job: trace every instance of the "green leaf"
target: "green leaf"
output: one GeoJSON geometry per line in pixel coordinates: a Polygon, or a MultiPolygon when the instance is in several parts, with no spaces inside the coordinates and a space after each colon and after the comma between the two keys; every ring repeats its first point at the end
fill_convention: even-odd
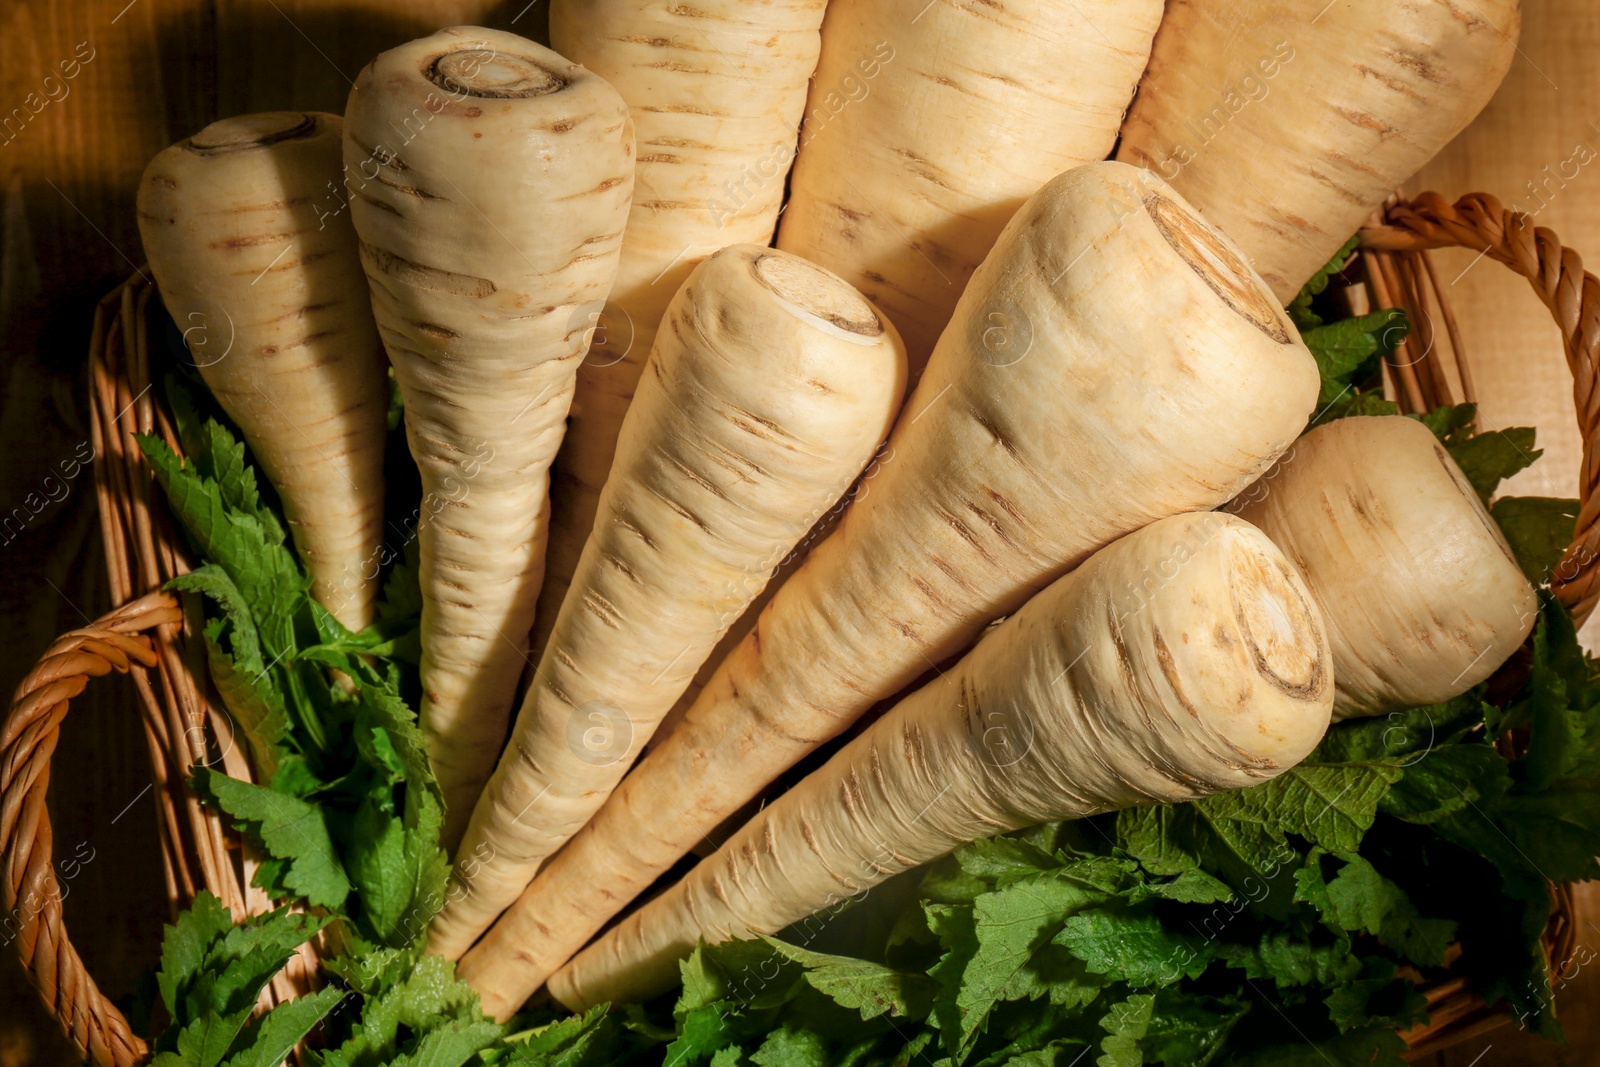
{"type": "Polygon", "coordinates": [[[1098,1067],[1138,1067],[1145,1063],[1139,1044],[1148,1032],[1156,997],[1146,994],[1135,994],[1112,1006],[1109,1012],[1100,1019],[1100,1025],[1107,1034],[1101,1042],[1103,1054],[1095,1060],[1098,1067]]]}
{"type": "Polygon", "coordinates": [[[330,987],[279,1005],[255,1024],[248,1048],[228,1058],[227,1067],[276,1067],[284,1062],[290,1052],[343,998],[344,991],[330,987]]]}
{"type": "Polygon", "coordinates": [[[1234,1027],[1250,1009],[1248,1003],[1231,997],[1221,998],[1197,995],[1170,988],[1158,991],[1146,1033],[1141,1043],[1143,1054],[1148,1061],[1166,1064],[1170,1067],[1205,1067],[1223,1048],[1234,1027]]]}
{"type": "Polygon", "coordinates": [[[807,1030],[781,1027],[772,1031],[750,1057],[751,1062],[759,1067],[832,1067],[823,1036],[807,1030]]]}
{"type": "Polygon", "coordinates": [[[1269,930],[1253,945],[1225,943],[1218,946],[1218,955],[1230,966],[1242,970],[1249,979],[1267,979],[1282,987],[1318,986],[1332,987],[1352,979],[1360,973],[1360,960],[1351,952],[1349,943],[1341,938],[1330,944],[1315,944],[1295,936],[1287,930],[1269,930]]]}
{"type": "Polygon", "coordinates": [[[842,1007],[857,1011],[864,1021],[886,1014],[896,1018],[921,1019],[929,1013],[936,990],[935,983],[925,975],[907,974],[873,962],[807,951],[770,937],[761,937],[762,941],[780,955],[804,967],[803,981],[842,1007]]]}
{"type": "Polygon", "coordinates": [[[1436,748],[1457,743],[1469,732],[1483,723],[1483,686],[1479,686],[1445,703],[1392,712],[1382,716],[1351,719],[1333,725],[1307,761],[1314,763],[1345,763],[1386,762],[1408,767],[1436,748]]]}
{"type": "Polygon", "coordinates": [[[190,782],[196,793],[232,817],[237,827],[255,836],[271,856],[283,862],[283,885],[314,906],[339,909],[352,887],[340,864],[325,819],[325,812],[318,805],[262,787],[241,782],[205,767],[195,767],[190,782]]]}
{"type": "Polygon", "coordinates": [[[1398,405],[1383,398],[1381,390],[1373,389],[1362,391],[1350,386],[1334,400],[1323,403],[1309,425],[1308,429],[1342,418],[1362,416],[1393,416],[1399,413],[1398,405]]]}
{"type": "Polygon", "coordinates": [[[1329,262],[1316,271],[1286,308],[1297,328],[1304,330],[1321,325],[1322,319],[1311,310],[1312,300],[1325,291],[1331,279],[1342,272],[1346,264],[1359,246],[1359,236],[1352,236],[1334,255],[1329,262]]]}
{"type": "Polygon", "coordinates": [[[1531,428],[1519,427],[1500,431],[1484,432],[1446,445],[1448,451],[1486,506],[1501,482],[1530,466],[1542,453],[1535,445],[1535,431],[1531,428]]]}
{"type": "Polygon", "coordinates": [[[1214,942],[1172,930],[1151,912],[1102,907],[1089,909],[1068,918],[1054,941],[1085,962],[1089,971],[1140,989],[1169,985],[1184,977],[1198,978],[1212,959],[1214,942]]]}
{"type": "Polygon", "coordinates": [[[550,1024],[522,1041],[514,1041],[507,1056],[499,1062],[518,1067],[606,1067],[618,1061],[624,1037],[617,1020],[603,1004],[578,1015],[550,1024]]]}
{"type": "Polygon", "coordinates": [[[1449,446],[1459,444],[1470,438],[1475,431],[1478,407],[1470,402],[1456,405],[1442,405],[1424,414],[1407,416],[1422,422],[1440,442],[1449,446]]]}
{"type": "Polygon", "coordinates": [[[1322,394],[1318,403],[1324,405],[1334,402],[1349,384],[1352,376],[1377,355],[1391,353],[1405,337],[1408,328],[1405,313],[1397,309],[1386,309],[1301,331],[1303,340],[1317,362],[1322,378],[1322,394]]]}
{"type": "Polygon", "coordinates": [[[1365,859],[1358,854],[1346,853],[1338,857],[1344,864],[1335,878],[1327,884],[1327,898],[1333,909],[1333,928],[1342,931],[1361,931],[1381,938],[1402,955],[1419,966],[1431,967],[1443,964],[1446,950],[1455,936],[1456,924],[1448,920],[1423,917],[1409,897],[1398,885],[1383,876],[1365,859]]]}
{"type": "Polygon", "coordinates": [[[1427,1019],[1427,1001],[1411,981],[1398,978],[1396,966],[1391,961],[1376,957],[1370,957],[1364,961],[1362,976],[1339,987],[1323,998],[1331,1019],[1341,1032],[1370,1029],[1376,1025],[1402,1029],[1427,1019]]]}
{"type": "Polygon", "coordinates": [[[943,987],[934,1009],[949,1055],[958,1065],[970,1052],[991,1011],[999,1001],[1044,991],[1023,972],[1038,949],[1057,934],[1068,915],[1109,898],[1108,892],[1059,873],[1025,879],[979,897],[967,913],[954,908],[941,915],[937,930],[948,952],[931,973],[943,987]]]}
{"type": "Polygon", "coordinates": [[[1401,768],[1381,761],[1338,764],[1303,763],[1262,784],[1239,792],[1221,794],[1193,802],[1214,826],[1228,821],[1257,824],[1274,835],[1293,833],[1329,851],[1355,851],[1377,812],[1378,805],[1388,788],[1403,775],[1401,768]]]}
{"type": "MultiPolygon", "coordinates": [[[[353,1027],[351,1035],[336,1052],[339,1067],[384,1067],[400,1062],[416,1064],[428,1062],[427,1056],[448,1058],[488,1033],[475,991],[455,977],[454,963],[435,956],[423,956],[391,986],[365,1000],[359,1022],[353,1027]],[[416,1035],[424,1035],[447,1028],[453,1036],[425,1048],[416,1047],[416,1035]],[[401,1055],[419,1058],[399,1060],[401,1055]]],[[[344,961],[329,968],[344,973],[361,969],[358,961],[344,961]]],[[[412,957],[408,953],[393,957],[396,963],[412,957]]]]}
{"type": "Polygon", "coordinates": [[[425,1032],[412,1051],[398,1056],[389,1062],[389,1067],[460,1067],[498,1039],[501,1033],[500,1025],[487,1020],[450,1019],[425,1032]]]}
{"type": "Polygon", "coordinates": [[[186,467],[161,439],[139,434],[137,438],[181,524],[205,560],[225,571],[236,587],[260,633],[263,651],[270,656],[285,654],[294,647],[292,618],[306,599],[309,584],[290,550],[285,545],[281,529],[272,529],[253,514],[232,508],[218,482],[202,478],[193,467],[186,467]]]}
{"type": "Polygon", "coordinates": [[[1525,576],[1536,586],[1548,583],[1567,548],[1573,541],[1579,505],[1576,500],[1539,497],[1504,497],[1494,502],[1491,512],[1510,546],[1525,576]]]}
{"type": "Polygon", "coordinates": [[[184,997],[198,976],[214,946],[234,926],[231,914],[218,898],[207,890],[201,890],[188,909],[179,914],[175,923],[165,927],[162,945],[161,964],[158,981],[162,999],[175,1018],[179,1018],[184,997]]]}
{"type": "Polygon", "coordinates": [[[1379,807],[1384,812],[1411,823],[1430,824],[1463,810],[1484,797],[1503,795],[1511,786],[1509,766],[1504,758],[1488,743],[1465,743],[1446,746],[1428,751],[1407,764],[1404,777],[1390,789],[1379,807]]]}
{"type": "Polygon", "coordinates": [[[392,623],[421,618],[422,596],[420,586],[420,540],[414,536],[406,542],[402,557],[395,565],[386,579],[378,607],[378,619],[383,622],[392,623]]]}

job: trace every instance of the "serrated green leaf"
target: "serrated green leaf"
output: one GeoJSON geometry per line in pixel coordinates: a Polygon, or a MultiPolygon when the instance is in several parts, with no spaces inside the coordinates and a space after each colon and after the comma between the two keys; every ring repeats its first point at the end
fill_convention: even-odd
{"type": "Polygon", "coordinates": [[[827,1044],[821,1035],[807,1030],[780,1027],[773,1030],[750,1056],[750,1061],[758,1067],[832,1067],[828,1058],[827,1044]]]}
{"type": "Polygon", "coordinates": [[[770,937],[760,939],[778,954],[804,968],[803,981],[842,1007],[857,1011],[863,1020],[870,1020],[884,1014],[903,1019],[920,1019],[928,1015],[936,989],[933,980],[924,975],[904,973],[877,963],[805,950],[770,937]]]}
{"type": "Polygon", "coordinates": [[[993,1007],[1003,998],[1011,999],[1032,994],[1031,983],[1015,984],[1038,949],[1054,937],[1069,914],[1109,899],[1109,894],[1059,873],[1021,880],[977,899],[970,912],[970,926],[960,919],[956,908],[941,916],[935,928],[948,951],[932,973],[942,988],[934,1010],[949,1054],[957,1065],[969,1055],[993,1007]]]}
{"type": "Polygon", "coordinates": [[[1532,428],[1516,427],[1501,431],[1482,432],[1446,445],[1448,451],[1486,506],[1501,482],[1528,467],[1544,453],[1535,447],[1535,432],[1532,428]]]}
{"type": "Polygon", "coordinates": [[[279,1005],[255,1023],[245,1034],[248,1043],[245,1049],[228,1058],[227,1067],[279,1067],[293,1049],[343,998],[344,992],[336,988],[327,988],[279,1005]]]}
{"type": "Polygon", "coordinates": [[[207,890],[201,890],[188,909],[180,912],[175,923],[164,928],[158,984],[163,1001],[175,1018],[179,1018],[186,992],[198,976],[213,948],[233,926],[232,915],[219,899],[207,890]]]}
{"type": "Polygon", "coordinates": [[[308,581],[279,532],[268,528],[256,516],[230,508],[217,481],[203,479],[193,467],[186,467],[161,439],[139,434],[138,441],[178,519],[204,559],[225,571],[242,597],[261,637],[262,651],[272,657],[293,649],[293,616],[307,600],[308,581]]]}
{"type": "Polygon", "coordinates": [[[1536,586],[1548,583],[1567,548],[1572,544],[1579,507],[1577,500],[1539,497],[1503,497],[1494,502],[1490,513],[1500,528],[1525,576],[1536,586]]]}
{"type": "Polygon", "coordinates": [[[241,782],[205,767],[196,767],[190,782],[197,794],[232,817],[237,826],[256,837],[270,855],[286,864],[282,883],[315,907],[337,908],[343,904],[352,887],[337,858],[323,810],[315,804],[259,786],[241,782]]]}
{"type": "Polygon", "coordinates": [[[1169,985],[1184,977],[1197,978],[1207,967],[1215,950],[1213,941],[1172,930],[1149,911],[1096,907],[1068,917],[1054,941],[1085,962],[1089,971],[1140,989],[1169,985]]]}
{"type": "Polygon", "coordinates": [[[1338,856],[1343,865],[1339,872],[1327,885],[1327,898],[1333,909],[1333,928],[1344,931],[1360,931],[1381,938],[1403,956],[1419,966],[1430,967],[1442,965],[1447,949],[1455,936],[1456,924],[1448,920],[1423,917],[1409,897],[1398,885],[1381,875],[1365,858],[1352,852],[1338,856]]]}
{"type": "Polygon", "coordinates": [[[1100,1019],[1100,1025],[1106,1034],[1101,1043],[1102,1055],[1095,1060],[1098,1067],[1141,1067],[1145,1062],[1140,1045],[1148,1030],[1156,999],[1150,994],[1135,994],[1112,1006],[1109,1012],[1100,1019]]]}
{"type": "Polygon", "coordinates": [[[1390,785],[1402,777],[1402,768],[1377,761],[1341,764],[1301,764],[1258,786],[1242,791],[1217,795],[1193,802],[1214,826],[1226,822],[1255,824],[1274,834],[1295,834],[1329,851],[1355,851],[1377,812],[1377,807],[1390,785]]]}

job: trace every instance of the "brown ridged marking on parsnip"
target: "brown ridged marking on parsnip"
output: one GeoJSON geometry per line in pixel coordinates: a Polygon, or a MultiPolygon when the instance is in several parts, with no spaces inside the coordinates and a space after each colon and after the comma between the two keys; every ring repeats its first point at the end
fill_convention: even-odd
{"type": "Polygon", "coordinates": [[[429,951],[458,957],[525,887],[542,861],[583,825],[605,799],[724,632],[762,587],[773,568],[858,475],[886,434],[904,390],[905,366],[900,340],[855,289],[819,268],[761,246],[737,244],[700,263],[668,309],[667,322],[697,326],[661,331],[618,443],[616,464],[601,498],[599,517],[523,703],[510,745],[475,812],[460,854],[493,860],[457,868],[455,889],[429,931],[429,951]]]}
{"type": "Polygon", "coordinates": [[[549,990],[562,1004],[579,1011],[603,1000],[636,1001],[667,989],[678,979],[676,962],[698,942],[770,934],[969,840],[1045,821],[1086,816],[1142,803],[1167,803],[1248,787],[1295,764],[1314,747],[1327,727],[1333,698],[1329,644],[1303,582],[1261,531],[1225,514],[1205,513],[1162,519],[1102,550],[995,628],[954,669],[906,698],[820,768],[765,808],[689,875],[609,931],[550,979],[549,990]],[[1184,564],[1151,591],[1138,579],[1181,555],[1184,564]],[[1218,737],[1246,752],[1248,764],[1218,756],[1218,737]],[[1110,640],[1113,622],[1128,630],[1120,644],[1110,640]],[[1271,648],[1264,660],[1247,649],[1271,648]]]}
{"type": "Polygon", "coordinates": [[[824,23],[822,49],[777,245],[842,274],[884,310],[904,335],[916,379],[971,276],[1014,211],[1050,178],[1074,166],[1106,158],[1145,63],[1162,12],[1160,0],[1011,0],[1003,9],[974,0],[916,5],[835,0],[824,23]]]}
{"type": "Polygon", "coordinates": [[[422,476],[426,510],[420,517],[423,703],[419,716],[447,805],[444,842],[453,849],[503,745],[539,589],[548,516],[548,469],[563,432],[576,367],[587,348],[591,312],[600,308],[612,284],[631,191],[633,141],[625,104],[603,80],[546,48],[504,32],[459,26],[385,52],[359,74],[347,108],[350,203],[376,316],[405,400],[408,440],[422,476]]]}
{"type": "Polygon", "coordinates": [[[551,39],[558,50],[607,79],[631,106],[638,134],[638,190],[627,223],[618,278],[593,350],[580,369],[567,435],[553,472],[554,509],[546,578],[531,646],[542,649],[590,529],[621,425],[669,302],[697,263],[721,247],[738,243],[770,244],[785,188],[785,176],[818,52],[824,0],[781,0],[753,5],[746,0],[705,0],[690,7],[647,0],[556,0],[551,7],[551,39]],[[769,157],[777,161],[766,179],[755,173],[769,157]]]}
{"type": "Polygon", "coordinates": [[[1198,224],[1191,212],[1178,207],[1170,198],[1158,193],[1149,193],[1144,200],[1144,205],[1162,235],[1192,269],[1231,307],[1276,341],[1289,345],[1290,336],[1278,306],[1263,293],[1249,267],[1237,253],[1216,239],[1212,228],[1198,224]]]}
{"type": "Polygon", "coordinates": [[[1446,701],[1486,679],[1523,642],[1537,615],[1537,598],[1496,524],[1459,468],[1421,422],[1397,416],[1346,418],[1321,426],[1301,438],[1289,455],[1230,508],[1271,536],[1305,577],[1331,635],[1336,683],[1335,718],[1357,717],[1446,701]]]}
{"type": "Polygon", "coordinates": [[[1520,25],[1520,0],[1398,0],[1388,4],[1320,3],[1315,0],[1168,0],[1150,59],[1124,126],[1116,159],[1153,169],[1236,241],[1281,302],[1289,300],[1381,203],[1470,122],[1491,98],[1514,56],[1520,25]]]}
{"type": "Polygon", "coordinates": [[[463,961],[461,972],[499,1013],[514,1007],[621,907],[786,768],[934,665],[960,652],[988,625],[1108,542],[1175,512],[1212,509],[1254,480],[1298,435],[1313,410],[1319,382],[1314,360],[1297,340],[1285,347],[1229,305],[1164,237],[1142,203],[1152,189],[1173,197],[1152,175],[1124,165],[1104,163],[1076,169],[1052,181],[1018,213],[970,284],[885,449],[885,458],[836,528],[774,594],[753,632],[722,662],[683,719],[639,764],[463,961]],[[1001,358],[984,343],[997,311],[1030,333],[1027,350],[1001,358]],[[512,945],[530,951],[534,964],[510,959],[512,945]],[[553,933],[541,933],[524,920],[533,914],[553,933]]]}
{"type": "Polygon", "coordinates": [[[388,395],[384,355],[360,273],[357,237],[329,190],[340,182],[340,118],[317,113],[277,112],[223,119],[155,156],[139,188],[137,214],[144,246],[166,306],[189,344],[199,373],[244,436],[283,503],[290,533],[312,581],[311,594],[345,626],[360,630],[372,620],[383,539],[383,473],[388,395]]]}

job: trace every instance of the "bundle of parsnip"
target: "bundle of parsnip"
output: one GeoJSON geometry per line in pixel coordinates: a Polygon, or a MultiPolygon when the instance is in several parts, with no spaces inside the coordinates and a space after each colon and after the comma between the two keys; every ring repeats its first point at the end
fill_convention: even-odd
{"type": "Polygon", "coordinates": [[[546,573],[531,645],[537,654],[545,645],[590,532],[623,422],[668,304],[699,260],[724,247],[743,243],[770,244],[809,81],[816,66],[824,0],[753,4],[740,0],[706,0],[691,7],[640,0],[553,0],[550,13],[552,46],[609,81],[629,106],[637,135],[636,192],[627,221],[615,285],[589,355],[579,368],[567,437],[552,470],[552,513],[546,573]]]}
{"type": "MultiPolygon", "coordinates": [[[[1406,0],[1375,15],[1359,5],[1221,0],[1023,2],[555,0],[551,50],[506,32],[458,26],[383,52],[355,80],[345,117],[282,112],[220,121],[155,157],[139,190],[139,221],[153,271],[201,375],[276,488],[305,571],[279,567],[304,613],[279,619],[290,694],[246,687],[285,770],[244,799],[222,808],[269,843],[260,886],[356,916],[352,945],[378,962],[353,988],[401,1016],[395,972],[426,948],[417,988],[457,967],[491,1017],[504,1022],[542,987],[574,1011],[663,992],[694,945],[770,934],[962,846],[1037,824],[1285,787],[1334,722],[1466,699],[1525,641],[1542,609],[1525,563],[1486,508],[1493,490],[1418,421],[1395,416],[1322,419],[1307,299],[1283,306],[1378,204],[1482,107],[1514,47],[1517,4],[1406,0]],[[383,528],[388,353],[424,498],[414,517],[421,577],[384,565],[404,550],[383,528]],[[704,858],[681,880],[624,914],[691,850],[704,858]],[[388,808],[353,816],[330,782],[388,808]],[[397,620],[412,610],[421,653],[397,620]]],[[[248,524],[264,505],[204,459],[195,483],[222,487],[178,508],[189,524],[248,524]]],[[[236,647],[250,614],[233,605],[206,635],[236,647]]],[[[1310,849],[1353,865],[1350,841],[1310,849]]],[[[448,1024],[498,1032],[473,1009],[448,1024]]],[[[338,1062],[381,1061],[367,1046],[338,1062]]]]}
{"type": "Polygon", "coordinates": [[[821,768],[750,820],[738,834],[676,886],[629,917],[551,978],[551,993],[569,1008],[644,998],[671,986],[680,959],[698,941],[773,932],[966,842],[1019,827],[1150,803],[1169,803],[1260,783],[1303,759],[1326,731],[1333,698],[1333,668],[1323,624],[1303,581],[1264,534],[1242,521],[1212,512],[1162,519],[1098,552],[987,635],[957,666],[903,701],[821,768]],[[1173,577],[1148,590],[1137,578],[1183,560],[1173,577]]]}
{"type": "Polygon", "coordinates": [[[1267,468],[1305,425],[1317,392],[1317,370],[1287,318],[1231,245],[1154,176],[1121,164],[1103,163],[1072,170],[1048,184],[1019,212],[973,279],[888,444],[892,453],[840,524],[768,604],[754,629],[722,664],[679,726],[639,763],[593,819],[548,863],[514,906],[462,961],[461,972],[498,1016],[507,1015],[625,904],[787,767],[842,730],[876,701],[895,694],[1102,545],[1164,516],[1221,505],[1267,468]],[[1019,358],[996,360],[984,337],[993,308],[1005,308],[1030,331],[1019,358]]]}
{"type": "Polygon", "coordinates": [[[674,299],[621,432],[612,476],[600,498],[597,521],[526,696],[510,745],[476,810],[460,853],[491,859],[458,867],[455,890],[432,926],[430,950],[458,957],[526,886],[537,867],[597,810],[716,642],[764,584],[773,567],[855,478],[884,437],[904,392],[904,354],[894,329],[849,285],[805,261],[775,250],[740,244],[723,250],[697,268],[674,299]]]}

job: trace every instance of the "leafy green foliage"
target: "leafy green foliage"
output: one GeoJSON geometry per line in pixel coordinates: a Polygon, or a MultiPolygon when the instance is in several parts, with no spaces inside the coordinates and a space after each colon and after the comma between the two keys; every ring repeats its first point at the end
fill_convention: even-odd
{"type": "Polygon", "coordinates": [[[171,1022],[155,1043],[153,1064],[168,1067],[273,1067],[343,999],[343,992],[333,987],[296,999],[252,1020],[259,993],[301,944],[317,934],[325,921],[279,909],[235,927],[227,909],[211,894],[203,891],[175,924],[166,928],[157,983],[171,1022]]]}
{"type": "Polygon", "coordinates": [[[347,631],[308,595],[309,582],[288,540],[284,524],[264,497],[244,446],[219,419],[198,414],[202,400],[173,378],[167,387],[186,460],[151,436],[139,440],[174,511],[205,564],[170,583],[170,589],[201,594],[210,606],[205,632],[210,670],[238,732],[248,744],[261,784],[238,782],[212,767],[198,766],[192,780],[196,792],[257,841],[266,857],[255,882],[277,897],[333,910],[345,921],[341,934],[352,948],[403,948],[416,938],[441,900],[448,866],[438,843],[442,803],[412,711],[401,694],[409,676],[420,606],[414,553],[390,572],[379,623],[358,635],[347,631]]]}

